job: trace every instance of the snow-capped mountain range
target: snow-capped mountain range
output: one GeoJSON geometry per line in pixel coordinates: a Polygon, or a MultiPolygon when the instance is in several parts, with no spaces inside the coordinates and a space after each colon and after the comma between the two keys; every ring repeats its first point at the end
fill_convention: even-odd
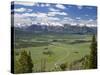
{"type": "Polygon", "coordinates": [[[97,27],[93,25],[92,27],[92,25],[90,26],[83,24],[79,25],[81,24],[65,24],[61,25],[63,24],[51,23],[46,23],[48,24],[42,23],[33,23],[35,24],[27,25],[25,24],[21,25],[19,24],[14,26],[15,28],[16,29],[22,31],[28,32],[32,32],[35,33],[33,32],[37,33],[41,33],[44,32],[42,33],[47,32],[52,32],[56,33],[54,32],[59,33],[66,33],[73,34],[71,33],[84,34],[88,34],[86,33],[91,34],[96,34],[97,32],[97,27]]]}

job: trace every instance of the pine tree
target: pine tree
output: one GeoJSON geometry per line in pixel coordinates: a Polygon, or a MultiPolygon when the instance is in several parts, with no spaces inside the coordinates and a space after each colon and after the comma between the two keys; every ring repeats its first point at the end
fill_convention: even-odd
{"type": "Polygon", "coordinates": [[[97,68],[97,44],[96,37],[97,36],[93,35],[91,46],[90,48],[91,48],[89,60],[89,68],[92,69],[93,67],[93,69],[97,68]]]}
{"type": "Polygon", "coordinates": [[[31,73],[32,71],[33,65],[31,57],[31,53],[29,51],[29,55],[27,52],[23,50],[20,55],[18,62],[19,64],[18,68],[20,69],[19,72],[20,73],[31,73]]]}
{"type": "Polygon", "coordinates": [[[27,59],[29,70],[28,72],[31,73],[32,72],[33,64],[31,57],[31,54],[29,50],[28,61],[27,59]]]}

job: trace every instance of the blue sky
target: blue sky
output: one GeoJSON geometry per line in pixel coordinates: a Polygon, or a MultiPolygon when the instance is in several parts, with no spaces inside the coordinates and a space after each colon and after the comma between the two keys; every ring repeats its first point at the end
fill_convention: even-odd
{"type": "Polygon", "coordinates": [[[30,24],[34,23],[49,24],[47,23],[54,25],[58,25],[67,24],[65,23],[76,25],[76,24],[85,25],[83,24],[92,25],[96,25],[97,23],[97,7],[93,6],[83,6],[73,5],[63,4],[59,4],[43,3],[39,3],[27,2],[23,2],[17,1],[15,2],[14,3],[14,9],[13,7],[13,3],[12,6],[12,10],[11,8],[12,14],[13,15],[14,15],[15,21],[15,25],[32,25],[30,24]],[[14,11],[14,14],[13,13],[14,11]]]}

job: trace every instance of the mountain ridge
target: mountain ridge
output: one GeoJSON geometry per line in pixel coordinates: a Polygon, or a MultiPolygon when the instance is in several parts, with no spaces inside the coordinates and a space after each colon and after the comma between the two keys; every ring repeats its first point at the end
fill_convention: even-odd
{"type": "Polygon", "coordinates": [[[81,26],[80,25],[76,25],[64,24],[63,26],[59,26],[55,25],[57,26],[51,25],[45,25],[35,24],[31,24],[33,25],[22,27],[14,27],[15,29],[25,32],[38,33],[52,32],[55,33],[62,33],[75,34],[96,34],[97,32],[97,27],[89,27],[85,25],[81,26]]]}

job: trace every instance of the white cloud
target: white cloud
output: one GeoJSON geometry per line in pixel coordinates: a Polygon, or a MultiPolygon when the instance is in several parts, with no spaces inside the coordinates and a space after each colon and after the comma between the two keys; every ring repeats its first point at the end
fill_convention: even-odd
{"type": "Polygon", "coordinates": [[[68,15],[68,14],[64,12],[61,12],[57,14],[61,15],[68,15]]]}
{"type": "Polygon", "coordinates": [[[13,12],[23,12],[27,10],[24,8],[18,8],[13,10],[15,11],[13,12]]]}
{"type": "Polygon", "coordinates": [[[76,17],[77,21],[78,20],[82,19],[80,17],[76,17]]]}
{"type": "Polygon", "coordinates": [[[45,13],[37,13],[37,17],[39,18],[42,17],[40,18],[44,18],[48,15],[45,13]]]}
{"type": "Polygon", "coordinates": [[[17,8],[13,10],[15,11],[13,12],[31,12],[33,10],[31,9],[21,8],[17,8]]]}
{"type": "Polygon", "coordinates": [[[88,6],[85,8],[92,9],[92,7],[88,6]]]}
{"type": "Polygon", "coordinates": [[[60,10],[52,8],[49,8],[50,11],[60,11],[60,10]]]}
{"type": "Polygon", "coordinates": [[[48,12],[48,14],[46,15],[51,16],[55,16],[56,14],[56,12],[48,12]]]}
{"type": "Polygon", "coordinates": [[[52,22],[51,25],[56,26],[64,26],[59,22],[52,22]]]}
{"type": "Polygon", "coordinates": [[[93,19],[89,19],[89,22],[95,21],[93,19]]]}
{"type": "Polygon", "coordinates": [[[35,13],[25,13],[21,15],[24,15],[22,16],[28,17],[32,17],[33,16],[34,17],[38,15],[35,13]]]}
{"type": "Polygon", "coordinates": [[[36,19],[37,22],[44,23],[53,22],[61,20],[57,17],[55,17],[47,16],[49,15],[42,13],[37,14],[42,16],[37,16],[36,19]]]}
{"type": "Polygon", "coordinates": [[[72,21],[75,20],[70,17],[64,17],[64,20],[72,21]]]}
{"type": "Polygon", "coordinates": [[[64,19],[62,19],[62,21],[61,21],[62,24],[71,24],[71,25],[76,25],[79,24],[80,26],[84,26],[85,25],[91,27],[91,26],[97,26],[97,20],[93,20],[93,19],[85,20],[80,18],[80,17],[76,17],[75,19],[72,19],[71,17],[64,17],[64,19]],[[79,19],[78,21],[76,20],[79,19]],[[76,19],[76,18],[78,18],[76,19]]]}
{"type": "Polygon", "coordinates": [[[47,3],[46,4],[47,7],[51,5],[47,3]]]}
{"type": "Polygon", "coordinates": [[[65,9],[65,6],[61,4],[56,4],[56,7],[60,9],[65,9]]]}
{"type": "Polygon", "coordinates": [[[33,12],[35,13],[25,13],[21,14],[15,13],[14,16],[14,25],[20,25],[18,26],[22,25],[20,26],[25,25],[31,25],[33,23],[38,24],[36,23],[47,24],[48,26],[48,23],[53,24],[51,25],[58,24],[70,24],[75,25],[80,24],[82,27],[83,23],[85,26],[85,24],[90,26],[90,25],[94,26],[93,25],[95,26],[97,23],[97,21],[92,19],[86,20],[84,20],[79,17],[77,17],[74,19],[70,17],[66,16],[64,18],[60,18],[57,16],[54,15],[69,15],[67,13],[63,12],[52,12],[44,13],[36,12],[38,13],[33,12]],[[78,18],[78,22],[77,20],[78,18]]]}
{"type": "Polygon", "coordinates": [[[31,2],[19,1],[15,1],[14,4],[18,4],[26,6],[32,6],[36,4],[36,3],[31,2]]]}
{"type": "Polygon", "coordinates": [[[43,18],[47,16],[47,14],[45,13],[24,13],[22,14],[14,14],[16,18],[17,17],[39,17],[37,18],[43,17],[43,18]]]}
{"type": "Polygon", "coordinates": [[[51,5],[47,3],[45,4],[38,4],[37,2],[37,6],[44,7],[49,7],[51,5]]]}
{"type": "Polygon", "coordinates": [[[28,9],[25,11],[29,12],[32,12],[32,9],[28,9]]]}
{"type": "Polygon", "coordinates": [[[59,18],[55,17],[48,17],[48,20],[52,21],[57,20],[61,20],[59,18]]]}
{"type": "Polygon", "coordinates": [[[81,20],[78,22],[77,23],[86,25],[87,26],[96,26],[97,24],[97,20],[90,19],[88,20],[81,20]]]}
{"type": "MultiPolygon", "coordinates": [[[[14,14],[14,26],[19,26],[19,27],[31,25],[32,21],[31,19],[20,14],[14,14]]],[[[12,13],[12,15],[13,15],[13,14],[12,13]]]]}
{"type": "Polygon", "coordinates": [[[80,10],[84,7],[79,5],[76,7],[80,10]]]}
{"type": "Polygon", "coordinates": [[[48,15],[49,16],[61,15],[62,15],[66,16],[65,15],[67,16],[68,14],[64,12],[49,12],[48,15]]]}
{"type": "Polygon", "coordinates": [[[20,18],[27,17],[22,14],[19,14],[15,13],[14,16],[14,20],[16,20],[16,18],[20,18]]]}
{"type": "Polygon", "coordinates": [[[90,19],[86,21],[86,25],[90,27],[92,26],[95,27],[97,26],[97,20],[90,19]]]}
{"type": "MultiPolygon", "coordinates": [[[[56,22],[61,20],[57,17],[51,17],[49,16],[45,13],[33,13],[29,14],[31,13],[18,14],[16,14],[18,13],[14,14],[14,25],[17,26],[30,25],[33,23],[41,23],[46,24],[51,23],[55,23],[56,22]],[[29,18],[31,17],[34,17],[34,19],[29,18]]],[[[56,23],[56,24],[57,24],[58,23],[56,23]]]]}
{"type": "Polygon", "coordinates": [[[41,4],[41,7],[45,7],[45,4],[41,4]]]}
{"type": "Polygon", "coordinates": [[[62,24],[72,24],[73,23],[75,19],[73,19],[70,17],[64,17],[61,21],[62,24]]]}
{"type": "Polygon", "coordinates": [[[92,24],[97,25],[97,20],[89,19],[88,22],[88,24],[92,24]]]}

